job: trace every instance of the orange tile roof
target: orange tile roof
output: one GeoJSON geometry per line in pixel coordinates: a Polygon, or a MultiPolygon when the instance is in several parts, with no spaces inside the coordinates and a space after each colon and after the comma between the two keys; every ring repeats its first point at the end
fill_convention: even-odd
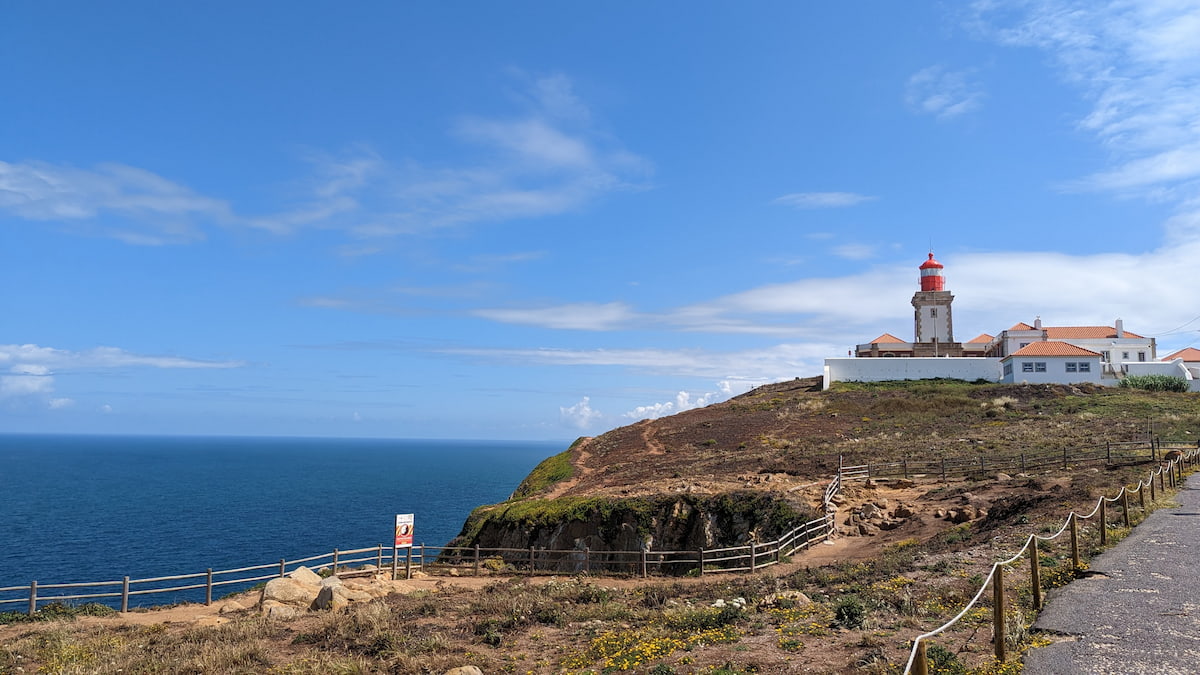
{"type": "MultiPolygon", "coordinates": [[[[1107,326],[1076,326],[1072,327],[1044,327],[1047,337],[1051,339],[1077,339],[1116,338],[1116,328],[1107,326]]],[[[1142,338],[1144,337],[1129,331],[1124,331],[1126,338],[1142,338]]]]}
{"type": "Polygon", "coordinates": [[[1019,322],[1007,330],[1014,331],[1023,331],[1034,330],[1033,326],[1030,325],[1023,322],[1019,322]]]}
{"type": "Polygon", "coordinates": [[[995,337],[986,333],[983,333],[978,336],[970,340],[967,344],[990,343],[995,337]]]}
{"type": "Polygon", "coordinates": [[[1040,356],[1087,357],[1100,357],[1099,353],[1064,342],[1050,341],[1041,341],[1031,343],[1013,353],[1008,358],[1020,356],[1040,356]]]}
{"type": "Polygon", "coordinates": [[[1195,362],[1200,361],[1200,349],[1193,348],[1189,347],[1178,351],[1164,358],[1163,361],[1170,361],[1176,358],[1181,358],[1186,362],[1195,362]]]}
{"type": "Polygon", "coordinates": [[[889,333],[885,333],[870,342],[882,344],[887,343],[898,343],[905,344],[905,341],[889,333]]]}

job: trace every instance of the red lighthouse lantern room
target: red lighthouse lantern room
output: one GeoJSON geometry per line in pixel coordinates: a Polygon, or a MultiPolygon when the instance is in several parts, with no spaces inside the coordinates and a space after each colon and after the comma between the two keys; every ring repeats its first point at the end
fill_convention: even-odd
{"type": "Polygon", "coordinates": [[[934,254],[930,252],[927,260],[920,267],[920,279],[921,291],[944,291],[945,282],[942,273],[944,266],[934,259],[934,254]]]}

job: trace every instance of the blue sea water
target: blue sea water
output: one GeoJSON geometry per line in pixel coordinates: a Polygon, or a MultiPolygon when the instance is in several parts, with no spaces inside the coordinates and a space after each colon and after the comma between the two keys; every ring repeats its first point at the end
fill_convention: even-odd
{"type": "MultiPolygon", "coordinates": [[[[415,513],[415,542],[441,547],[455,536],[473,507],[506,499],[537,462],[566,448],[563,442],[271,438],[0,435],[0,586],[118,580],[127,575],[133,579],[235,568],[389,543],[396,513],[415,513]]],[[[150,604],[177,600],[151,596],[150,604]]]]}

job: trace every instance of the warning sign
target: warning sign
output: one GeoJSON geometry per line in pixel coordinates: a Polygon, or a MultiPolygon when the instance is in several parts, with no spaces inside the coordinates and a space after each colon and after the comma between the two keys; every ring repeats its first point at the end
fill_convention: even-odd
{"type": "Polygon", "coordinates": [[[396,514],[395,531],[395,548],[410,547],[413,545],[414,514],[396,514]]]}

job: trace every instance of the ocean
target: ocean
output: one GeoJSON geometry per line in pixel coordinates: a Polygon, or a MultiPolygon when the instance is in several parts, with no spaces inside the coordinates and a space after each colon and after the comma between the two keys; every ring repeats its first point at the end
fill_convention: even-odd
{"type": "MultiPolygon", "coordinates": [[[[135,579],[251,566],[391,542],[396,513],[414,513],[414,543],[441,547],[456,535],[473,507],[505,500],[538,462],[567,448],[568,442],[275,438],[0,435],[0,586],[118,580],[127,575],[135,579]]],[[[194,599],[148,596],[144,604],[194,599]]]]}

